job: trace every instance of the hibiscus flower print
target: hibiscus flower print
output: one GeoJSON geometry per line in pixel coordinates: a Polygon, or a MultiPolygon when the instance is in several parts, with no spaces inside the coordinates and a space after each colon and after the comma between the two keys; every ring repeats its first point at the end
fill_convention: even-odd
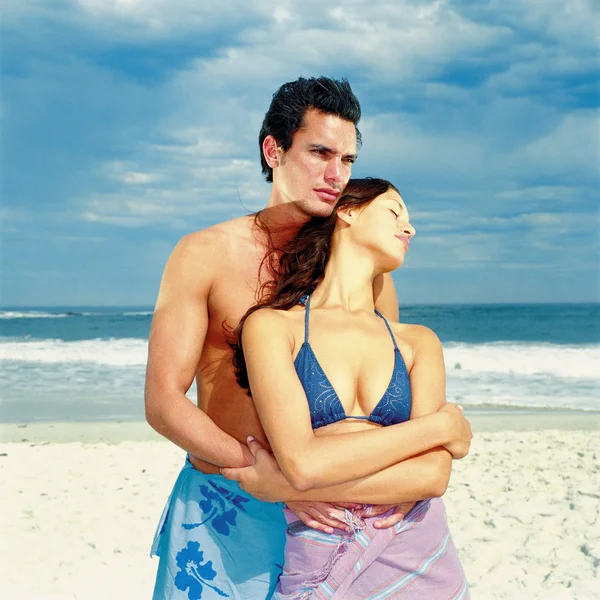
{"type": "Polygon", "coordinates": [[[203,514],[208,516],[200,522],[194,523],[183,523],[182,527],[187,530],[191,530],[209,522],[212,526],[219,534],[227,536],[230,534],[230,527],[236,526],[237,509],[244,510],[242,504],[248,501],[248,499],[214,486],[217,491],[213,491],[207,485],[201,485],[200,490],[205,499],[199,502],[199,506],[203,514]],[[227,500],[234,504],[236,508],[227,509],[227,500]]]}
{"type": "Polygon", "coordinates": [[[215,591],[220,597],[231,597],[223,591],[207,582],[214,580],[217,574],[212,565],[212,561],[208,561],[204,562],[204,554],[200,549],[199,543],[190,541],[185,548],[179,551],[176,557],[176,562],[179,569],[175,578],[175,586],[182,591],[187,591],[188,600],[201,600],[205,586],[215,591]]]}

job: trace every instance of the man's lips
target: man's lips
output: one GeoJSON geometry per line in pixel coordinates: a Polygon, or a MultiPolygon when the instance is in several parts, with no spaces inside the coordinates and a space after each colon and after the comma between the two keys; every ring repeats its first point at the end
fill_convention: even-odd
{"type": "Polygon", "coordinates": [[[408,250],[410,242],[408,237],[403,235],[396,235],[395,237],[401,241],[402,241],[405,247],[405,250],[408,250]]]}
{"type": "Polygon", "coordinates": [[[331,188],[318,188],[313,190],[323,199],[329,202],[335,202],[339,196],[340,192],[331,188]]]}

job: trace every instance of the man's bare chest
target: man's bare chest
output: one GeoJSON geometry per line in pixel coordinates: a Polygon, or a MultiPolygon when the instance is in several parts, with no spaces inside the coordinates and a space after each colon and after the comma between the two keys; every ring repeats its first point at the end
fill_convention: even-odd
{"type": "Polygon", "coordinates": [[[208,301],[209,321],[209,334],[211,341],[214,345],[226,344],[230,340],[228,333],[235,329],[249,308],[257,303],[263,293],[260,286],[269,278],[264,272],[259,280],[260,261],[248,261],[225,268],[211,287],[208,301]]]}

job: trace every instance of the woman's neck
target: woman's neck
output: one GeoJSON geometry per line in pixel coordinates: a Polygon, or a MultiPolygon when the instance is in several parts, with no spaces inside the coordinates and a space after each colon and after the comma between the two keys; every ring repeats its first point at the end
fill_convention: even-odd
{"type": "Polygon", "coordinates": [[[376,274],[373,269],[373,264],[365,257],[365,253],[354,252],[346,250],[342,252],[333,250],[326,267],[324,277],[313,293],[312,305],[324,307],[341,308],[350,312],[366,311],[371,313],[374,309],[373,288],[373,281],[376,274]]]}

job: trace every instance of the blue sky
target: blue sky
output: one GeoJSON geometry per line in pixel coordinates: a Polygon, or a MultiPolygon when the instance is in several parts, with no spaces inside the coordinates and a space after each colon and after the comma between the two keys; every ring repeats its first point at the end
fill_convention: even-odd
{"type": "Polygon", "coordinates": [[[193,0],[33,0],[25,3],[12,0],[3,7],[2,56],[2,274],[0,304],[7,306],[93,305],[153,305],[162,269],[173,246],[183,234],[261,207],[269,196],[269,186],[261,178],[257,139],[262,118],[278,85],[302,75],[347,76],[363,106],[363,146],[353,174],[388,177],[400,188],[418,232],[404,267],[394,275],[401,303],[599,301],[598,263],[600,255],[599,181],[600,135],[597,45],[594,28],[599,16],[591,1],[532,0],[429,2],[397,0],[348,0],[339,3],[270,1],[206,3],[193,0]]]}

